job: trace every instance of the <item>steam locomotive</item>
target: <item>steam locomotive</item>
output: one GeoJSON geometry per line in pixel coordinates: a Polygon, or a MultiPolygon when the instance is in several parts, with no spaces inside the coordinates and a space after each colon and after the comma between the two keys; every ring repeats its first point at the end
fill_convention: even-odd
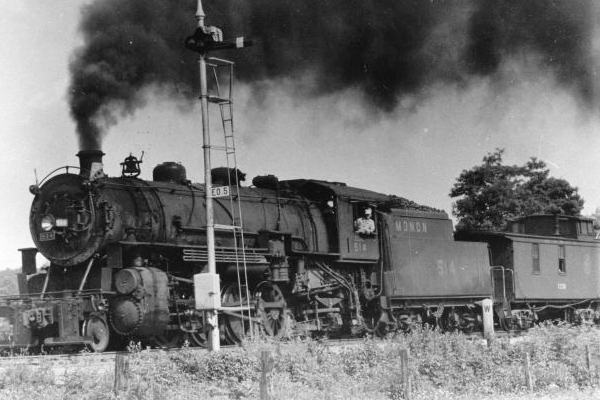
{"type": "MultiPolygon", "coordinates": [[[[409,329],[416,324],[437,325],[443,329],[470,332],[481,326],[481,300],[492,297],[497,325],[506,329],[527,328],[541,316],[559,313],[581,321],[596,321],[600,290],[600,248],[588,218],[538,216],[512,222],[511,232],[463,232],[454,239],[451,219],[444,212],[397,197],[348,186],[343,183],[304,179],[280,181],[272,175],[255,177],[251,186],[242,186],[243,173],[219,167],[211,174],[214,183],[231,189],[230,197],[214,198],[215,255],[221,290],[218,320],[222,343],[237,343],[251,335],[265,335],[277,338],[295,335],[357,336],[409,329]],[[355,230],[355,221],[367,208],[372,210],[375,230],[367,233],[355,230]],[[233,198],[240,207],[231,207],[233,198]]],[[[79,151],[80,166],[59,168],[30,190],[34,196],[29,222],[35,248],[21,249],[23,262],[19,282],[19,296],[0,298],[0,318],[10,324],[11,332],[0,337],[0,347],[85,346],[100,352],[134,338],[156,346],[176,346],[187,340],[192,345],[205,346],[208,337],[204,314],[195,307],[194,275],[206,272],[207,256],[205,186],[189,182],[183,165],[167,161],[155,167],[152,181],[140,179],[140,161],[131,155],[124,160],[121,177],[107,177],[103,171],[101,150],[79,151]],[[49,267],[37,268],[34,258],[39,251],[50,261],[49,267]]]]}

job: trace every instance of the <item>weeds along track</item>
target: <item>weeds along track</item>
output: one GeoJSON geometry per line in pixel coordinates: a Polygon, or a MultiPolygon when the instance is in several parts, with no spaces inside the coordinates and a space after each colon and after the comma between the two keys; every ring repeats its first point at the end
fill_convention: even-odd
{"type": "Polygon", "coordinates": [[[61,372],[65,373],[82,368],[104,370],[109,370],[111,365],[114,368],[116,353],[84,353],[72,354],[50,355],[10,356],[0,358],[0,373],[3,373],[10,369],[14,370],[20,368],[48,369],[53,370],[56,374],[61,372]]]}
{"type": "MultiPolygon", "coordinates": [[[[10,380],[33,380],[60,387],[75,381],[99,380],[110,386],[113,382],[117,382],[117,376],[139,379],[145,379],[146,375],[155,373],[157,369],[162,371],[165,365],[172,365],[174,369],[169,369],[165,374],[178,374],[183,372],[173,372],[182,366],[184,371],[188,367],[202,372],[203,363],[197,364],[197,360],[206,359],[219,363],[218,371],[205,372],[211,376],[220,371],[234,373],[228,369],[235,363],[233,370],[237,370],[252,367],[253,361],[258,359],[263,349],[270,348],[276,357],[289,361],[291,353],[301,357],[315,357],[315,351],[325,357],[345,357],[349,355],[360,358],[362,353],[379,354],[382,358],[389,348],[397,345],[398,341],[410,340],[410,334],[405,338],[400,335],[380,340],[371,338],[329,339],[314,340],[310,339],[278,342],[250,341],[242,346],[223,346],[220,355],[208,353],[204,348],[192,347],[161,349],[142,348],[139,344],[130,346],[130,351],[95,353],[85,351],[71,354],[53,354],[0,357],[0,376],[6,376],[10,380]],[[242,367],[237,363],[242,359],[242,367]],[[223,371],[223,365],[228,366],[223,371]]],[[[479,335],[461,335],[465,346],[472,346],[477,342],[476,347],[483,350],[489,344],[479,335]]],[[[527,340],[528,335],[515,336],[508,333],[497,335],[498,340],[518,347],[523,340],[527,340]]],[[[435,336],[454,341],[453,335],[440,335],[435,336]]]]}
{"type": "MultiPolygon", "coordinates": [[[[95,353],[86,351],[82,351],[77,353],[63,354],[26,355],[8,356],[0,357],[0,374],[9,369],[22,368],[45,368],[54,370],[55,373],[67,373],[80,368],[92,369],[93,368],[106,372],[111,371],[114,367],[115,361],[117,354],[132,354],[128,351],[95,353]]],[[[328,347],[336,353],[336,348],[341,348],[351,346],[359,346],[366,340],[363,338],[345,338],[343,339],[325,339],[315,341],[328,347]]],[[[509,339],[511,342],[520,338],[524,338],[528,335],[522,333],[496,332],[496,338],[509,339]]],[[[165,348],[163,349],[144,349],[144,351],[159,353],[168,353],[181,351],[181,348],[165,348]]],[[[469,340],[479,340],[484,341],[481,334],[464,335],[469,340]]],[[[238,348],[239,346],[226,345],[221,347],[222,351],[226,352],[238,348]]],[[[206,351],[206,348],[196,347],[187,347],[187,351],[206,351]]],[[[289,345],[289,342],[281,342],[285,346],[289,345]]],[[[299,341],[298,344],[302,344],[305,341],[299,341]]]]}
{"type": "MultiPolygon", "coordinates": [[[[37,367],[68,367],[72,365],[76,367],[83,365],[87,367],[100,367],[108,365],[114,366],[115,360],[117,354],[132,354],[128,351],[124,351],[95,353],[86,351],[82,351],[77,353],[63,354],[20,355],[14,356],[6,356],[0,357],[0,374],[8,368],[15,368],[20,366],[37,367]]],[[[319,342],[330,347],[343,346],[362,343],[364,339],[336,339],[334,340],[324,340],[319,342]]],[[[144,349],[144,351],[163,353],[177,352],[182,350],[182,348],[158,348],[156,349],[144,349]]],[[[223,345],[220,349],[225,352],[240,347],[234,345],[223,345]]],[[[187,347],[187,351],[207,351],[207,348],[197,347],[187,347]]]]}

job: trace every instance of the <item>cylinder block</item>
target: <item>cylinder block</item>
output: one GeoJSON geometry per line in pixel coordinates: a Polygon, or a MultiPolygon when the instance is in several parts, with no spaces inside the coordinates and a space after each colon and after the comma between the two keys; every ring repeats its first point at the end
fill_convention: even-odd
{"type": "Polygon", "coordinates": [[[111,320],[114,330],[121,334],[131,334],[138,328],[142,321],[143,315],[139,304],[131,297],[121,297],[113,305],[111,309],[111,320]]]}
{"type": "Polygon", "coordinates": [[[128,268],[119,271],[115,277],[115,287],[118,293],[121,294],[126,295],[131,293],[138,288],[141,282],[141,278],[139,272],[132,268],[128,268]]]}
{"type": "Polygon", "coordinates": [[[168,278],[166,273],[156,268],[148,267],[140,267],[138,268],[129,268],[119,271],[115,278],[115,286],[121,295],[115,299],[110,308],[110,319],[114,329],[121,334],[134,334],[142,336],[162,335],[169,321],[169,295],[168,278]]]}

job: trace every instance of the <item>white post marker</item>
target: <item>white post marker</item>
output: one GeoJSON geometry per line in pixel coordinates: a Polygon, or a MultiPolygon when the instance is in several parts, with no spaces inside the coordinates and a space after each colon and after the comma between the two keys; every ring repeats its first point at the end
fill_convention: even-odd
{"type": "Polygon", "coordinates": [[[483,299],[481,303],[483,318],[483,323],[484,339],[494,339],[493,310],[493,303],[491,299],[483,299]]]}

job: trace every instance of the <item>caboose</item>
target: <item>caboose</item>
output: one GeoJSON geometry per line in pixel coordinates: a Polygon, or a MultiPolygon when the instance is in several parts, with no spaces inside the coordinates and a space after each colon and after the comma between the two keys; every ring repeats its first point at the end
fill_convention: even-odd
{"type": "Polygon", "coordinates": [[[598,322],[600,300],[600,243],[593,228],[593,220],[586,217],[558,215],[533,215],[509,221],[506,232],[457,231],[457,239],[489,243],[493,279],[495,312],[502,327],[506,329],[526,329],[539,320],[554,319],[562,319],[573,323],[598,322]]]}

